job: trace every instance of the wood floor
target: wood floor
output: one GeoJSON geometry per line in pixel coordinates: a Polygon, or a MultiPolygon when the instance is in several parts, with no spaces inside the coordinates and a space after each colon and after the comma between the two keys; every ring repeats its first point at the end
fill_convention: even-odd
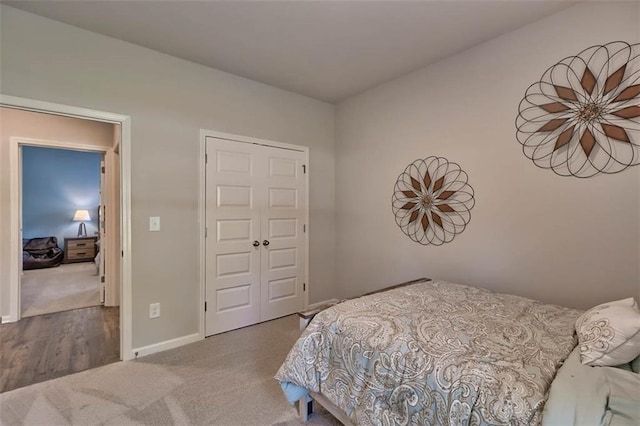
{"type": "Polygon", "coordinates": [[[91,307],[24,318],[14,323],[0,324],[0,392],[3,392],[118,361],[120,357],[119,307],[91,307]]]}

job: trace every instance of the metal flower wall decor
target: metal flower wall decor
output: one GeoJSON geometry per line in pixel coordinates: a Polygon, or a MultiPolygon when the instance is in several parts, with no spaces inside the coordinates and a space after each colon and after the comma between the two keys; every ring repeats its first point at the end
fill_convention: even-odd
{"type": "Polygon", "coordinates": [[[590,47],[575,56],[567,57],[548,69],[539,81],[530,86],[519,106],[519,114],[516,120],[517,138],[522,145],[524,154],[539,167],[552,170],[560,176],[590,177],[600,173],[613,174],[640,163],[640,45],[619,41],[590,47]]]}
{"type": "Polygon", "coordinates": [[[392,209],[395,215],[396,223],[410,239],[424,245],[432,244],[437,246],[452,241],[455,236],[463,231],[470,220],[470,210],[475,204],[473,188],[468,184],[468,174],[462,170],[458,164],[450,162],[446,158],[432,156],[425,159],[419,159],[410,164],[398,178],[396,182],[392,199],[392,209]]]}

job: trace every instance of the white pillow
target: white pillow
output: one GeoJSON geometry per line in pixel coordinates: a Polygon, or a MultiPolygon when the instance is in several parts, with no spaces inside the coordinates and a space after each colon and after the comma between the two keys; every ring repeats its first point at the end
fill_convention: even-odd
{"type": "Polygon", "coordinates": [[[576,321],[575,326],[579,341],[581,363],[593,366],[614,366],[627,363],[640,355],[640,311],[637,304],[632,297],[599,305],[583,313],[576,321]]]}

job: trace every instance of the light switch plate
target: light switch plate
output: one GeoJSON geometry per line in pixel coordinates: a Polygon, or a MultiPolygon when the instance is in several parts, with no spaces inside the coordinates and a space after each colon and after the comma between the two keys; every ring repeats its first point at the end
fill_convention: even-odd
{"type": "Polygon", "coordinates": [[[160,317],[160,303],[151,303],[149,307],[149,318],[156,318],[160,317]]]}
{"type": "Polygon", "coordinates": [[[150,217],[149,220],[149,230],[152,231],[160,231],[160,217],[150,217]]]}

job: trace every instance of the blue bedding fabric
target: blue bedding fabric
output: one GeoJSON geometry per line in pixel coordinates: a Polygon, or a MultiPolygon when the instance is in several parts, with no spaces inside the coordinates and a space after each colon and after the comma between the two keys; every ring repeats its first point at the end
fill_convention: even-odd
{"type": "Polygon", "coordinates": [[[290,404],[294,404],[295,402],[299,400],[303,397],[309,394],[309,391],[305,388],[294,384],[290,382],[281,382],[280,384],[284,394],[287,400],[290,404]]]}

